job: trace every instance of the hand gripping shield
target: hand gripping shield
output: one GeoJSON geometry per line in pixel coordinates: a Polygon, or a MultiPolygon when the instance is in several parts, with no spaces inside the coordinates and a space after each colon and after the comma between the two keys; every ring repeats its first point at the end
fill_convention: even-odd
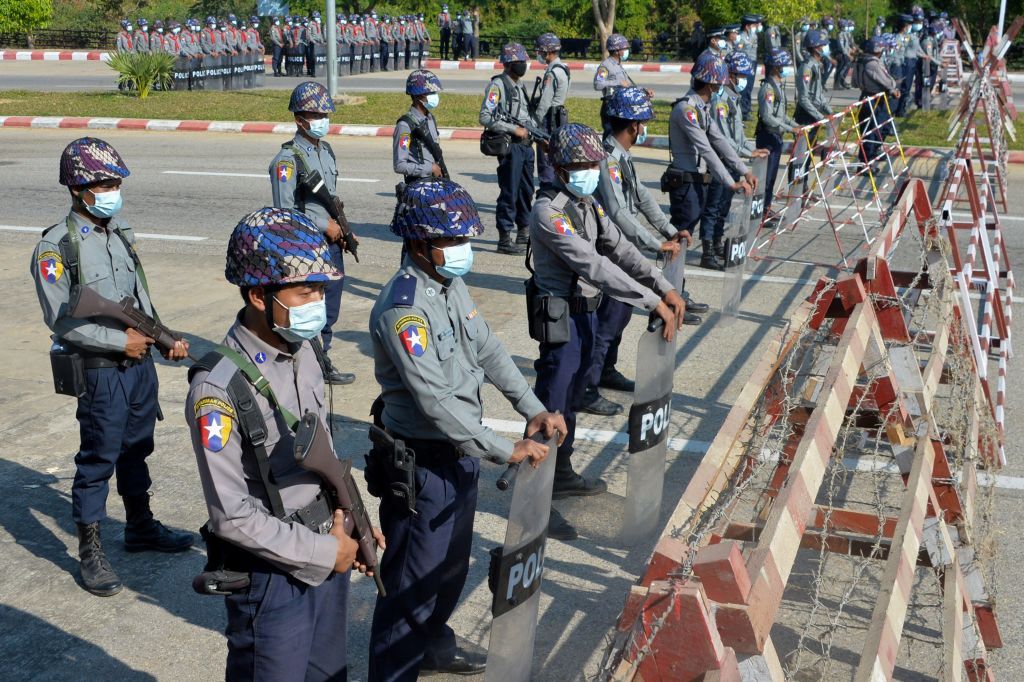
{"type": "MultiPolygon", "coordinates": [[[[547,441],[548,456],[536,470],[530,466],[511,465],[498,481],[498,486],[502,491],[514,484],[504,545],[491,551],[489,583],[493,593],[492,613],[494,618],[491,629],[485,679],[489,682],[527,682],[531,677],[547,533],[555,468],[557,437],[547,441]]],[[[532,439],[542,442],[542,434],[535,434],[532,439]]]]}
{"type": "Polygon", "coordinates": [[[742,284],[752,240],[756,234],[763,218],[766,189],[765,180],[767,169],[767,158],[758,158],[753,160],[752,173],[757,177],[757,187],[750,196],[737,192],[733,198],[725,228],[725,248],[723,296],[721,323],[726,326],[736,320],[742,297],[742,284]]]}

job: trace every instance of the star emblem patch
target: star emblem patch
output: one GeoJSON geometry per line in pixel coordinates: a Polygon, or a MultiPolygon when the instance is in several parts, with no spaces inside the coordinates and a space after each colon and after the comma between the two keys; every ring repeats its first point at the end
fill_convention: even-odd
{"type": "Polygon", "coordinates": [[[410,146],[410,134],[400,134],[398,142],[399,148],[403,150],[408,150],[410,146]]]}
{"type": "Polygon", "coordinates": [[[232,426],[232,417],[217,411],[212,411],[200,417],[198,422],[203,445],[205,449],[215,453],[221,451],[228,442],[232,426]]]}
{"type": "Polygon", "coordinates": [[[56,283],[62,275],[64,270],[61,258],[57,252],[49,251],[41,254],[38,259],[39,273],[43,280],[49,283],[56,283]]]}
{"type": "Polygon", "coordinates": [[[686,107],[684,110],[685,117],[690,124],[695,126],[699,126],[699,120],[697,112],[695,108],[691,107],[686,107]]]}
{"type": "Polygon", "coordinates": [[[426,323],[422,317],[411,315],[401,318],[395,325],[396,331],[407,353],[414,357],[420,357],[425,353],[428,345],[428,335],[426,323]]]}
{"type": "Polygon", "coordinates": [[[608,165],[608,169],[609,175],[612,181],[617,184],[621,184],[621,178],[618,166],[615,162],[610,160],[608,165]]]}
{"type": "Polygon", "coordinates": [[[275,171],[279,182],[289,182],[294,172],[294,164],[289,161],[282,161],[277,164],[275,171]]]}
{"type": "Polygon", "coordinates": [[[559,234],[567,236],[576,236],[576,231],[567,216],[559,214],[560,215],[553,216],[551,222],[554,228],[559,234]]]}

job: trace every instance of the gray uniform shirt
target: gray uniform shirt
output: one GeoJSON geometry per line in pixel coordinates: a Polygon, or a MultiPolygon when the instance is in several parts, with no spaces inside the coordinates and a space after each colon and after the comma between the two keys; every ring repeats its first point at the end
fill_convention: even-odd
{"type": "Polygon", "coordinates": [[[453,278],[445,286],[431,278],[405,257],[401,268],[383,288],[370,314],[369,329],[373,345],[375,376],[381,388],[384,405],[382,420],[389,432],[402,436],[450,442],[469,455],[506,463],[512,454],[513,443],[482,424],[483,410],[480,393],[485,378],[501,391],[520,415],[529,420],[545,410],[514,362],[481,315],[461,278],[453,278]]]}
{"type": "Polygon", "coordinates": [[[506,87],[506,79],[502,77],[494,77],[486,89],[479,116],[479,122],[488,130],[511,133],[517,128],[517,124],[499,119],[498,114],[507,114],[517,121],[528,122],[530,118],[528,107],[528,96],[521,80],[515,83],[510,93],[506,87]]]}
{"type": "Polygon", "coordinates": [[[283,48],[285,45],[285,29],[278,25],[275,25],[270,27],[270,38],[272,45],[278,46],[283,48]]]}
{"type": "Polygon", "coordinates": [[[75,319],[68,316],[66,308],[71,286],[76,283],[67,269],[58,244],[70,228],[79,236],[79,267],[81,283],[107,299],[119,302],[125,297],[131,297],[140,309],[152,316],[153,308],[147,292],[138,277],[135,262],[114,229],[119,229],[134,249],[135,237],[130,227],[116,218],[111,219],[108,228],[99,227],[83,216],[72,211],[67,218],[48,229],[35,248],[29,265],[46,325],[53,331],[56,339],[67,342],[78,348],[95,353],[123,353],[127,340],[126,327],[117,320],[106,318],[75,319]]]}
{"type": "Polygon", "coordinates": [[[116,47],[117,51],[122,52],[129,52],[133,51],[132,41],[133,43],[133,37],[125,31],[122,31],[117,34],[116,47]]]}
{"type": "Polygon", "coordinates": [[[322,231],[326,230],[330,216],[326,208],[313,199],[304,197],[304,191],[298,186],[298,175],[302,167],[298,155],[304,159],[307,169],[319,171],[329,192],[333,195],[337,196],[336,187],[338,173],[335,160],[327,143],[322,140],[315,146],[299,133],[295,134],[292,146],[282,148],[272,161],[269,168],[273,207],[302,210],[317,226],[322,231]]]}
{"type": "Polygon", "coordinates": [[[781,137],[785,133],[789,132],[799,125],[788,114],[787,108],[788,104],[785,89],[782,84],[771,78],[766,77],[762,81],[758,96],[758,109],[759,123],[765,127],[771,132],[781,137]]]}
{"type": "Polygon", "coordinates": [[[673,167],[692,173],[710,172],[723,184],[731,186],[734,182],[730,169],[741,176],[749,171],[729,142],[716,126],[712,125],[709,105],[691,88],[685,96],[676,102],[670,115],[669,128],[669,140],[673,167]]]}
{"type": "Polygon", "coordinates": [[[772,25],[767,28],[764,33],[764,39],[765,55],[773,49],[780,49],[782,46],[782,42],[781,35],[777,26],[772,25]]]}
{"type": "MultiPolygon", "coordinates": [[[[319,23],[315,22],[311,22],[306,28],[310,42],[314,44],[324,44],[324,39],[322,29],[319,23]]],[[[372,27],[372,23],[368,26],[372,27]]]]}
{"type": "Polygon", "coordinates": [[[220,32],[222,36],[226,50],[230,52],[238,52],[240,49],[239,33],[235,27],[229,26],[229,27],[220,32]]]}
{"type": "Polygon", "coordinates": [[[150,51],[149,42],[149,33],[141,30],[135,32],[133,40],[133,44],[134,52],[139,53],[147,53],[150,51]]]}
{"type": "MultiPolygon", "coordinates": [[[[429,149],[412,135],[412,130],[407,121],[400,119],[396,124],[393,135],[393,171],[407,177],[418,177],[423,178],[432,176],[432,166],[436,162],[429,149]]],[[[425,116],[413,106],[406,114],[415,121],[415,125],[419,126],[424,119],[428,120],[427,126],[430,136],[437,143],[439,139],[436,121],[432,115],[425,116]]]]}
{"type": "Polygon", "coordinates": [[[677,231],[645,185],[639,181],[630,155],[614,137],[607,137],[604,146],[609,155],[601,162],[600,169],[601,174],[597,194],[602,206],[612,221],[627,238],[637,247],[643,246],[658,251],[662,242],[649,231],[639,220],[640,214],[667,239],[675,236],[677,231]]]}
{"type": "Polygon", "coordinates": [[[810,58],[802,62],[797,72],[796,90],[797,94],[797,108],[801,108],[817,119],[822,119],[832,114],[831,108],[824,94],[824,87],[821,64],[815,58],[810,58]]]}
{"type": "MultiPolygon", "coordinates": [[[[284,522],[274,516],[252,452],[244,445],[238,425],[236,408],[228,396],[227,386],[237,367],[225,357],[210,372],[200,371],[194,375],[185,403],[185,418],[188,423],[213,534],[280,568],[299,580],[314,586],[323,582],[333,571],[337,552],[337,540],[330,534],[321,535],[300,524],[284,522]]],[[[305,341],[294,355],[282,352],[264,342],[236,320],[222,343],[250,360],[267,379],[281,405],[297,416],[313,411],[327,424],[322,371],[311,346],[305,341]]],[[[320,477],[297,466],[294,456],[294,434],[265,397],[251,389],[252,396],[266,424],[266,448],[274,478],[279,487],[286,514],[307,506],[321,490],[320,477]]]]}
{"type": "Polygon", "coordinates": [[[758,33],[752,28],[745,31],[740,31],[741,43],[739,47],[748,58],[755,64],[757,63],[758,33]]]}
{"type": "Polygon", "coordinates": [[[746,139],[740,104],[740,95],[729,86],[723,86],[723,95],[712,101],[710,109],[713,115],[715,125],[727,139],[737,154],[744,159],[749,159],[754,149],[753,142],[746,139]]]}
{"type": "Polygon", "coordinates": [[[199,39],[196,32],[189,30],[181,32],[181,42],[183,51],[187,56],[194,57],[199,57],[202,53],[199,39]]]}
{"type": "MultiPolygon", "coordinates": [[[[635,85],[620,62],[614,57],[609,57],[602,61],[595,72],[593,84],[594,90],[601,91],[607,88],[617,88],[635,85]]],[[[603,94],[608,95],[612,91],[607,91],[603,94]]]]}
{"type": "Polygon", "coordinates": [[[546,117],[549,111],[553,107],[565,106],[569,89],[570,79],[567,68],[557,57],[552,63],[548,64],[542,77],[541,90],[534,116],[534,123],[540,127],[546,127],[546,117]]]}
{"type": "Polygon", "coordinates": [[[868,54],[860,57],[856,66],[858,70],[860,87],[863,93],[870,95],[886,92],[893,95],[898,89],[898,85],[885,68],[877,56],[868,54]]]}
{"type": "Polygon", "coordinates": [[[149,51],[152,53],[159,53],[165,51],[165,36],[155,30],[149,37],[149,51]]]}
{"type": "Polygon", "coordinates": [[[591,198],[579,199],[563,189],[551,199],[542,194],[535,201],[530,218],[530,236],[532,247],[535,283],[542,294],[565,298],[577,295],[592,299],[601,291],[622,302],[651,311],[657,306],[661,297],[674,288],[607,216],[600,204],[591,198]],[[571,202],[582,224],[577,224],[566,207],[571,202]],[[573,276],[578,276],[576,291],[571,291],[573,276]]]}
{"type": "Polygon", "coordinates": [[[204,55],[211,55],[215,52],[223,52],[222,39],[219,32],[215,29],[206,28],[200,31],[199,41],[201,50],[204,55]]]}
{"type": "Polygon", "coordinates": [[[904,60],[915,59],[921,58],[924,54],[920,43],[919,34],[912,31],[907,34],[904,52],[904,60]]]}

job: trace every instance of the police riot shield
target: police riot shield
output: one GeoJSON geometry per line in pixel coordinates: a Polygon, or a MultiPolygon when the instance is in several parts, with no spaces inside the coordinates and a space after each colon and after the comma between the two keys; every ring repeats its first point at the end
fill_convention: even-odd
{"type": "Polygon", "coordinates": [[[720,323],[727,325],[736,320],[742,296],[742,285],[750,243],[757,231],[763,217],[766,188],[765,181],[768,159],[761,157],[753,160],[751,170],[757,180],[757,187],[750,196],[740,193],[734,194],[725,228],[725,251],[722,313],[720,323]]]}
{"type": "Polygon", "coordinates": [[[258,88],[264,86],[265,82],[266,68],[266,64],[263,53],[258,52],[253,55],[253,87],[258,88]]]}
{"type": "Polygon", "coordinates": [[[177,91],[183,91],[189,89],[189,82],[191,74],[191,61],[188,57],[176,56],[172,74],[171,89],[177,91]]]}
{"type": "Polygon", "coordinates": [[[285,69],[286,75],[293,77],[300,77],[304,72],[305,60],[304,49],[301,47],[287,47],[285,54],[285,69]]]}
{"type": "Polygon", "coordinates": [[[321,74],[327,74],[327,59],[326,44],[319,43],[315,45],[314,54],[314,59],[315,69],[314,73],[321,74]]]}
{"type": "MultiPolygon", "coordinates": [[[[556,460],[557,437],[547,441],[548,456],[537,469],[527,465],[510,467],[498,482],[499,489],[513,488],[504,546],[491,551],[489,585],[493,593],[492,611],[493,619],[486,668],[486,680],[497,682],[525,682],[530,680],[544,564],[544,557],[556,460]]],[[[542,443],[542,434],[535,434],[534,439],[542,443]]]]}
{"type": "MultiPolygon", "coordinates": [[[[628,419],[629,453],[627,468],[627,486],[620,539],[632,544],[638,542],[655,530],[660,512],[664,479],[676,353],[676,341],[665,342],[660,318],[651,318],[658,321],[648,325],[638,344],[635,389],[628,419]]],[[[677,291],[681,291],[684,271],[684,257],[680,255],[665,266],[663,274],[677,291]]]]}
{"type": "Polygon", "coordinates": [[[798,133],[790,157],[787,174],[789,182],[785,190],[785,205],[782,211],[779,211],[780,221],[775,227],[776,231],[787,229],[795,223],[803,208],[803,192],[805,169],[802,164],[808,152],[807,139],[805,135],[798,133]]]}

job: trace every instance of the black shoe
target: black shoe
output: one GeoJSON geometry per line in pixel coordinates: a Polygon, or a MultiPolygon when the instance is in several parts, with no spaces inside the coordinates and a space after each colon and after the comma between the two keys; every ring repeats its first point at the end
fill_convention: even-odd
{"type": "Polygon", "coordinates": [[[686,311],[689,313],[703,314],[709,311],[709,305],[705,303],[696,302],[689,297],[688,293],[684,291],[683,296],[686,306],[686,311]]]}
{"type": "Polygon", "coordinates": [[[325,383],[333,385],[348,385],[354,383],[356,376],[352,373],[340,372],[333,364],[329,357],[324,354],[325,364],[323,378],[325,383]]]}
{"type": "Polygon", "coordinates": [[[529,232],[528,228],[521,228],[517,230],[517,235],[515,240],[515,244],[520,245],[526,245],[529,241],[529,232]]]}
{"type": "Polygon", "coordinates": [[[709,252],[702,255],[699,265],[703,268],[718,271],[724,271],[724,267],[720,261],[716,258],[714,254],[709,252]]]}
{"type": "Polygon", "coordinates": [[[512,242],[512,241],[508,236],[500,240],[497,246],[497,252],[502,254],[511,255],[520,255],[525,252],[522,247],[512,242]]]}
{"type": "Polygon", "coordinates": [[[633,392],[635,389],[635,382],[626,377],[614,368],[604,370],[598,383],[598,387],[613,390],[627,392],[633,392]]]}
{"type": "Polygon", "coordinates": [[[79,541],[80,573],[84,588],[92,594],[105,597],[114,595],[121,591],[122,583],[112,568],[104,553],[101,545],[99,523],[95,522],[90,524],[77,524],[79,541]]]}
{"type": "Polygon", "coordinates": [[[566,542],[578,539],[579,535],[575,527],[566,520],[556,509],[552,508],[550,512],[548,531],[547,538],[566,542]]]}
{"type": "Polygon", "coordinates": [[[703,323],[704,319],[700,316],[687,310],[684,314],[683,320],[683,324],[692,326],[699,325],[703,323]]]}
{"type": "Polygon", "coordinates": [[[561,499],[576,496],[592,496],[601,494],[607,491],[607,483],[601,479],[588,479],[578,474],[574,474],[574,478],[564,479],[560,479],[556,477],[554,481],[552,499],[561,499]]]}
{"type": "Polygon", "coordinates": [[[194,539],[192,533],[171,531],[153,517],[149,504],[149,494],[134,496],[123,496],[127,519],[125,529],[125,550],[131,552],[150,550],[171,553],[185,551],[192,546],[194,539]]]}
{"type": "Polygon", "coordinates": [[[438,661],[429,655],[424,657],[420,666],[420,672],[457,675],[478,675],[484,673],[486,666],[486,656],[475,652],[470,652],[459,647],[452,658],[443,662],[438,661]]]}
{"type": "Polygon", "coordinates": [[[622,405],[615,403],[604,398],[598,391],[596,386],[591,386],[586,389],[581,403],[576,409],[576,411],[601,416],[613,416],[619,414],[623,411],[622,405]]]}
{"type": "Polygon", "coordinates": [[[725,261],[725,248],[723,243],[721,239],[718,239],[713,242],[713,251],[715,256],[720,260],[725,261]]]}

